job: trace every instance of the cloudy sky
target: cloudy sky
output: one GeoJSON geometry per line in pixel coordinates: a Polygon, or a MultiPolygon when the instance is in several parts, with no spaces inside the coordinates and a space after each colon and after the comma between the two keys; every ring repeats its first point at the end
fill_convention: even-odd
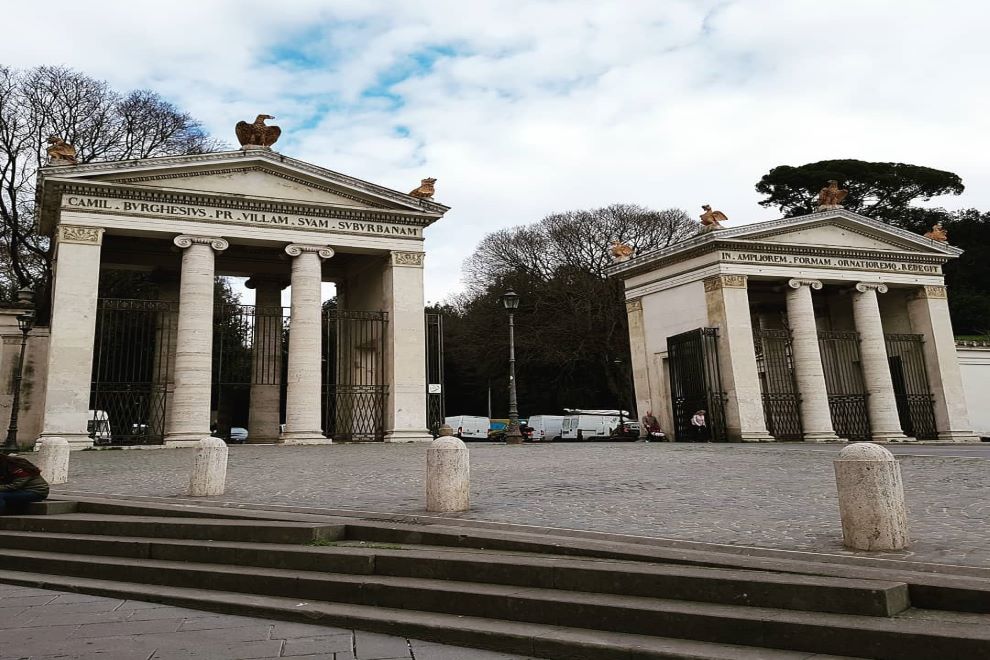
{"type": "Polygon", "coordinates": [[[66,64],[125,89],[152,87],[201,120],[212,133],[235,144],[232,126],[261,112],[276,115],[284,134],[276,148],[289,155],[407,192],[426,176],[438,177],[437,198],[454,209],[428,232],[427,299],[435,301],[459,289],[461,261],[488,230],[536,221],[549,212],[629,201],[657,208],[681,207],[695,215],[706,201],[728,214],[731,225],[772,218],[774,212],[758,207],[754,184],[770,167],[839,157],[909,162],[958,172],[968,187],[963,196],[938,200],[944,206],[990,208],[990,90],[988,84],[990,6],[968,0],[789,0],[463,1],[285,0],[278,2],[219,0],[25,2],[0,0],[3,19],[0,62],[9,65],[66,64]]]}

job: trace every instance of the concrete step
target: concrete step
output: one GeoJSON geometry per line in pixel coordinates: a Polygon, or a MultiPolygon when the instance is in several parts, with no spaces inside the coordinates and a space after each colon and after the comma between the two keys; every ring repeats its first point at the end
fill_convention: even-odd
{"type": "Polygon", "coordinates": [[[330,541],[342,538],[346,531],[345,526],[320,523],[190,518],[164,518],[140,516],[69,513],[59,515],[37,516],[0,516],[0,530],[24,532],[40,532],[94,534],[108,536],[132,536],[200,540],[249,541],[266,543],[308,543],[316,541],[330,541]]]}
{"type": "Polygon", "coordinates": [[[45,500],[45,501],[29,503],[24,511],[25,515],[52,515],[72,513],[77,512],[77,502],[71,501],[45,500]]]}
{"type": "Polygon", "coordinates": [[[253,616],[349,628],[514,654],[546,658],[567,658],[571,660],[788,660],[839,660],[854,656],[833,656],[677,639],[493,620],[474,617],[321,602],[302,602],[297,599],[211,591],[202,589],[139,585],[105,580],[57,576],[0,569],[0,582],[126,599],[137,599],[227,614],[253,616]]]}
{"type": "MultiPolygon", "coordinates": [[[[69,576],[161,586],[202,589],[295,599],[299,602],[329,601],[367,607],[409,610],[553,626],[751,646],[815,653],[850,654],[877,658],[990,657],[990,629],[986,625],[907,618],[881,618],[680,601],[642,597],[415,578],[333,574],[304,571],[139,559],[105,558],[57,553],[0,549],[0,565],[9,570],[28,572],[44,571],[69,576]]],[[[987,619],[971,614],[985,624],[987,619]]]]}
{"type": "Polygon", "coordinates": [[[594,560],[574,558],[446,551],[441,553],[428,549],[356,547],[345,541],[333,547],[274,546],[270,544],[207,542],[192,544],[183,541],[0,531],[0,547],[10,549],[70,552],[74,554],[205,563],[364,575],[374,575],[532,587],[772,608],[878,616],[891,616],[909,608],[907,586],[903,583],[770,573],[766,572],[594,560]]]}

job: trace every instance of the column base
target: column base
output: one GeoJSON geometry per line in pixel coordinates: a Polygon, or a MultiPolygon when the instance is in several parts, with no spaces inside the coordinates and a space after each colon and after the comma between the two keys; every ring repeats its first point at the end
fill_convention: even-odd
{"type": "Polygon", "coordinates": [[[816,443],[847,443],[849,439],[842,438],[833,433],[828,433],[815,432],[811,433],[805,433],[803,437],[803,442],[816,443]]]}
{"type": "Polygon", "coordinates": [[[166,436],[164,446],[167,448],[176,448],[197,447],[200,441],[205,438],[212,437],[208,431],[200,433],[183,433],[171,434],[166,436]]]}
{"type": "Polygon", "coordinates": [[[383,442],[390,443],[433,442],[433,436],[425,431],[411,430],[401,430],[395,429],[387,432],[383,442]]]}
{"type": "Polygon", "coordinates": [[[771,434],[764,432],[744,432],[739,434],[739,441],[748,443],[765,442],[776,442],[777,440],[771,434]]]}
{"type": "Polygon", "coordinates": [[[38,438],[33,448],[25,448],[20,451],[38,451],[42,442],[47,438],[51,438],[55,437],[65,439],[69,444],[70,451],[76,451],[93,448],[94,442],[92,438],[85,434],[79,434],[52,433],[48,434],[44,434],[38,438]]]}
{"type": "Polygon", "coordinates": [[[332,439],[325,437],[320,431],[287,431],[282,433],[279,439],[280,443],[286,445],[328,445],[332,444],[332,439]]]}
{"type": "Polygon", "coordinates": [[[281,437],[277,435],[273,436],[253,437],[249,435],[247,442],[244,444],[278,444],[282,443],[281,437]]]}
{"type": "Polygon", "coordinates": [[[876,433],[871,436],[871,442],[876,443],[900,443],[917,442],[916,438],[907,436],[902,433],[876,433]]]}
{"type": "Polygon", "coordinates": [[[954,443],[964,443],[975,442],[977,443],[981,441],[980,437],[972,431],[967,431],[951,430],[939,432],[937,438],[939,442],[954,443]]]}

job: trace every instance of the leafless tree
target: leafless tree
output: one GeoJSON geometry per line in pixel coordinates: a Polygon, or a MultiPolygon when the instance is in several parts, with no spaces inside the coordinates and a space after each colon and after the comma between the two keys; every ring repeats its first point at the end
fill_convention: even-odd
{"type": "Polygon", "coordinates": [[[79,163],[207,152],[219,149],[222,145],[208,136],[197,121],[152,91],[138,90],[124,95],[112,89],[109,84],[65,67],[44,66],[24,71],[0,66],[0,296],[9,297],[13,289],[28,286],[40,294],[43,310],[51,273],[51,245],[47,238],[39,235],[35,207],[35,178],[37,171],[47,161],[46,142],[50,136],[56,136],[75,146],[79,163]]]}

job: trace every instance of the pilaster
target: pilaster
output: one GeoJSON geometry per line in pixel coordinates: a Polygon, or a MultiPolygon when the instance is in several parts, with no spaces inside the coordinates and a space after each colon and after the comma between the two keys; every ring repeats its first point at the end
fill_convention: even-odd
{"type": "MultiPolygon", "coordinates": [[[[652,396],[649,380],[649,369],[642,298],[626,299],[626,305],[630,350],[631,365],[635,397],[633,414],[638,419],[642,419],[648,411],[652,411],[652,396]]],[[[640,434],[646,433],[644,428],[640,434]]]]}
{"type": "Polygon", "coordinates": [[[386,409],[386,442],[433,441],[427,430],[426,401],[426,371],[423,272],[424,252],[393,251],[386,266],[383,281],[383,293],[384,307],[389,316],[386,344],[386,381],[390,386],[386,409]]]}

